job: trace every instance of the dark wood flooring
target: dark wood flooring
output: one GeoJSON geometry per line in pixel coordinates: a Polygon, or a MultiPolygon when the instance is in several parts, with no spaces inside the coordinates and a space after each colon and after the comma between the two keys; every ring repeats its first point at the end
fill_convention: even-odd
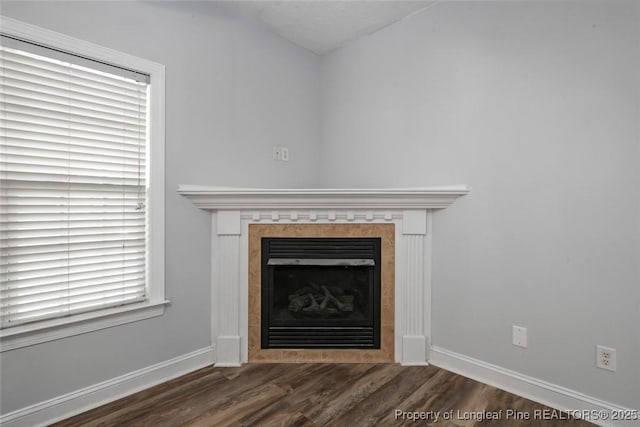
{"type": "Polygon", "coordinates": [[[205,368],[55,424],[59,426],[181,426],[201,427],[222,426],[407,426],[435,424],[439,426],[591,426],[587,422],[578,420],[544,419],[564,416],[563,413],[495,388],[433,366],[423,367],[405,367],[393,364],[248,364],[238,368],[205,368]],[[425,419],[415,421],[406,414],[420,412],[425,419]],[[499,418],[494,420],[478,420],[489,415],[499,418]]]}

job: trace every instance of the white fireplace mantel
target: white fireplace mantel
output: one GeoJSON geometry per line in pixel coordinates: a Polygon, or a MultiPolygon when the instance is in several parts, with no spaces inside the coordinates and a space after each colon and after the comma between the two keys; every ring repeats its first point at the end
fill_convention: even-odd
{"type": "Polygon", "coordinates": [[[409,365],[426,365],[431,332],[431,244],[432,210],[448,207],[459,197],[470,192],[466,185],[416,188],[378,189],[257,189],[180,185],[178,193],[190,199],[197,207],[211,212],[212,226],[211,283],[212,287],[211,306],[212,338],[216,366],[237,366],[248,361],[248,236],[249,224],[256,223],[338,224],[371,223],[393,223],[395,227],[395,328],[394,351],[396,362],[409,365]]]}
{"type": "Polygon", "coordinates": [[[177,193],[189,198],[198,208],[216,210],[258,209],[432,209],[445,208],[453,203],[455,199],[468,193],[468,189],[466,185],[413,188],[381,189],[267,189],[212,187],[192,185],[180,185],[177,193]]]}

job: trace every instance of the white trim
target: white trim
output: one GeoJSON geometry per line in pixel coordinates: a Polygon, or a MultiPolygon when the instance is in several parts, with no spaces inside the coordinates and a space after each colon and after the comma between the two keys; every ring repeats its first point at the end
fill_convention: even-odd
{"type": "Polygon", "coordinates": [[[213,187],[191,185],[179,185],[178,193],[188,198],[200,209],[223,210],[268,209],[280,211],[288,209],[339,209],[343,210],[356,209],[434,209],[445,208],[452,204],[457,198],[468,193],[469,189],[464,185],[417,188],[377,189],[260,189],[213,187]]]}
{"type": "Polygon", "coordinates": [[[237,363],[231,362],[228,363],[224,362],[215,362],[214,365],[217,368],[239,367],[243,366],[242,365],[241,363],[237,363]]]}
{"type": "MultiPolygon", "coordinates": [[[[405,335],[402,338],[402,358],[399,362],[404,366],[424,366],[428,365],[425,354],[427,335],[421,335],[415,336],[405,335]]],[[[428,307],[429,313],[430,315],[430,307],[428,307]]]]}
{"type": "Polygon", "coordinates": [[[35,323],[18,326],[0,331],[0,352],[12,350],[45,342],[94,331],[163,315],[165,305],[169,304],[169,300],[156,303],[145,302],[107,309],[96,312],[85,313],[67,317],[53,319],[35,323]]]}
{"type": "Polygon", "coordinates": [[[165,112],[165,66],[160,64],[13,19],[0,15],[0,26],[2,33],[97,60],[117,65],[122,65],[150,75],[150,105],[149,144],[150,156],[148,177],[150,184],[148,195],[149,210],[147,236],[147,284],[149,297],[144,305],[132,305],[130,309],[125,307],[88,313],[63,319],[58,322],[38,322],[23,328],[3,330],[0,336],[3,351],[78,334],[161,315],[165,304],[164,259],[165,208],[164,204],[165,112]],[[64,324],[73,324],[67,331],[63,330],[64,324]],[[55,329],[51,337],[45,336],[55,329]],[[12,337],[19,335],[23,336],[17,339],[12,337]],[[34,334],[28,338],[26,334],[34,334]],[[89,320],[95,316],[95,321],[89,320]]]}
{"type": "Polygon", "coordinates": [[[0,416],[0,424],[4,427],[40,426],[50,424],[67,418],[121,398],[204,367],[211,365],[213,352],[212,347],[206,347],[177,357],[88,387],[42,402],[0,416]]]}
{"type": "MultiPolygon", "coordinates": [[[[562,411],[577,415],[583,411],[590,411],[605,412],[609,416],[614,412],[635,411],[597,398],[513,371],[470,357],[435,346],[431,346],[429,353],[429,363],[439,367],[459,374],[562,411]]],[[[625,426],[638,425],[638,421],[617,421],[592,419],[588,421],[599,425],[608,426],[625,426]]]]}

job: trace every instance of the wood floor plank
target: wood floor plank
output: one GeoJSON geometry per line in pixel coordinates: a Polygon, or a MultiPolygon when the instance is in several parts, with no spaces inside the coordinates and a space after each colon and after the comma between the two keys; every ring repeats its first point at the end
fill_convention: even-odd
{"type": "Polygon", "coordinates": [[[248,364],[238,368],[206,368],[175,379],[55,424],[64,427],[81,426],[172,427],[176,426],[199,427],[223,426],[318,427],[415,426],[416,422],[406,413],[441,414],[439,419],[420,420],[418,424],[442,427],[508,426],[522,427],[589,426],[593,425],[581,420],[548,420],[516,419],[518,415],[553,410],[542,405],[433,366],[419,367],[408,367],[392,364],[346,364],[248,364]],[[502,416],[495,420],[479,419],[480,415],[501,412],[502,416]],[[444,413],[451,414],[449,419],[442,418],[444,413]],[[506,414],[507,410],[513,411],[510,419],[506,414]]]}
{"type": "Polygon", "coordinates": [[[293,394],[289,400],[292,406],[308,417],[316,410],[324,410],[331,399],[331,396],[337,391],[348,387],[351,382],[375,369],[374,365],[369,365],[363,364],[358,366],[351,364],[337,364],[333,365],[327,364],[322,372],[315,376],[305,375],[304,380],[299,385],[292,387],[293,394]]]}
{"type": "Polygon", "coordinates": [[[120,425],[123,421],[132,424],[138,411],[144,413],[150,405],[155,405],[160,403],[164,406],[173,400],[178,402],[189,396],[189,389],[197,391],[207,387],[217,387],[220,382],[228,382],[222,371],[209,367],[188,374],[115,401],[107,405],[110,410],[97,423],[93,410],[55,424],[56,427],[89,427],[99,425],[120,425]]]}
{"type": "Polygon", "coordinates": [[[252,391],[278,378],[286,377],[294,378],[300,375],[299,368],[273,364],[275,365],[254,365],[247,369],[246,375],[241,375],[214,388],[206,388],[182,401],[182,405],[176,406],[172,405],[156,413],[147,419],[155,427],[172,427],[176,425],[186,425],[195,419],[201,417],[203,413],[210,413],[210,408],[215,408],[216,413],[226,409],[227,407],[237,405],[252,391]]]}
{"type": "Polygon", "coordinates": [[[238,426],[287,426],[315,427],[317,425],[312,422],[303,414],[295,409],[292,404],[288,399],[282,399],[272,404],[264,407],[252,413],[249,413],[244,417],[238,421],[238,426]]]}
{"type": "Polygon", "coordinates": [[[431,366],[425,367],[411,366],[413,367],[398,367],[397,373],[393,378],[371,393],[367,398],[362,400],[348,411],[335,418],[319,418],[319,425],[325,425],[335,427],[347,425],[359,425],[366,426],[377,425],[414,392],[417,384],[427,381],[431,376],[435,374],[437,368],[431,366]]]}
{"type": "Polygon", "coordinates": [[[335,387],[314,399],[311,405],[304,407],[300,407],[300,411],[305,414],[308,418],[314,420],[317,425],[323,425],[349,411],[355,406],[367,398],[374,392],[397,376],[401,367],[397,365],[387,364],[385,365],[374,365],[359,375],[355,374],[348,376],[349,380],[345,382],[345,377],[341,377],[341,382],[339,386],[335,387]]]}
{"type": "MultiPolygon", "coordinates": [[[[206,376],[184,383],[178,383],[172,388],[165,390],[159,387],[142,391],[147,395],[142,399],[135,394],[112,408],[98,420],[85,420],[78,424],[71,424],[85,427],[104,426],[146,426],[151,421],[159,423],[161,418],[170,418],[185,407],[185,402],[190,402],[207,393],[214,392],[230,382],[219,370],[206,376]],[[153,414],[149,414],[149,407],[159,408],[153,414]]],[[[59,426],[68,426],[63,421],[59,426]]]]}
{"type": "MultiPolygon", "coordinates": [[[[469,422],[463,419],[464,414],[483,411],[488,397],[484,392],[485,385],[467,378],[446,371],[443,381],[436,382],[437,387],[431,387],[427,390],[419,389],[404,403],[409,410],[421,412],[431,412],[436,414],[435,416],[442,420],[446,413],[453,414],[449,421],[450,425],[458,427],[468,426],[469,422]]],[[[397,424],[401,426],[411,426],[413,422],[406,419],[397,424]]],[[[479,424],[474,421],[471,425],[479,424]]]]}
{"type": "Polygon", "coordinates": [[[196,419],[189,422],[180,424],[191,427],[206,427],[222,425],[236,425],[251,412],[267,407],[287,395],[287,391],[276,385],[272,384],[267,384],[248,391],[242,395],[220,407],[213,408],[202,414],[196,419]]]}

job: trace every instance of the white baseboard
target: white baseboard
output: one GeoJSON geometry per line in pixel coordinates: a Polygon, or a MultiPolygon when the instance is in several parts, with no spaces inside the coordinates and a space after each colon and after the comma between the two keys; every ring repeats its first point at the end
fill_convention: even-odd
{"type": "Polygon", "coordinates": [[[79,390],[5,414],[0,417],[0,424],[4,427],[29,427],[45,425],[67,418],[110,402],[209,365],[213,364],[213,351],[211,346],[177,357],[79,390]]]}
{"type": "MultiPolygon", "coordinates": [[[[213,347],[207,347],[148,367],[39,403],[0,416],[0,424],[4,427],[42,426],[70,417],[209,365],[213,363],[213,347]]],[[[485,383],[562,411],[603,411],[608,414],[634,411],[629,409],[553,384],[438,347],[431,347],[429,354],[429,363],[442,368],[485,383]]],[[[640,421],[590,420],[604,426],[640,426],[640,421]]]]}
{"type": "Polygon", "coordinates": [[[231,363],[219,362],[221,363],[215,362],[214,365],[216,367],[224,368],[229,367],[240,367],[243,365],[240,363],[231,363]]]}
{"type": "Polygon", "coordinates": [[[575,414],[579,411],[595,411],[588,414],[595,414],[606,413],[607,420],[593,418],[589,421],[602,426],[640,426],[640,420],[616,421],[610,419],[613,414],[637,413],[637,411],[626,408],[550,383],[476,359],[441,348],[432,346],[429,353],[429,362],[434,365],[537,402],[558,410],[575,414]]]}

